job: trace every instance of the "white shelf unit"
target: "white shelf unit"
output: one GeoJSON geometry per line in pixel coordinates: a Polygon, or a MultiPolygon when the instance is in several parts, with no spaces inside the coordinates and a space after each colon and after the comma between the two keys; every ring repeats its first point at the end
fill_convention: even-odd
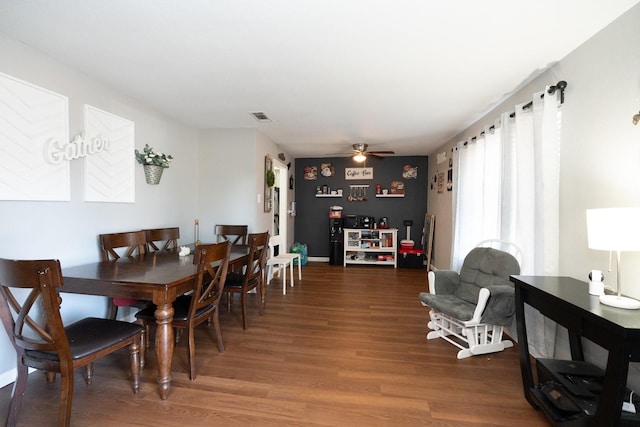
{"type": "Polygon", "coordinates": [[[341,198],[344,196],[341,194],[315,194],[315,197],[318,198],[341,198]]]}
{"type": "Polygon", "coordinates": [[[344,229],[344,250],[343,265],[351,264],[370,265],[388,265],[397,268],[397,229],[393,228],[387,229],[344,229]]]}

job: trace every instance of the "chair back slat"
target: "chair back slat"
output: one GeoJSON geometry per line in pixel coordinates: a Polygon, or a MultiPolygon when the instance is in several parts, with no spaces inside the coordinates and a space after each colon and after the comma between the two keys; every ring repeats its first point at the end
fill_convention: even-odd
{"type": "Polygon", "coordinates": [[[71,353],[59,311],[61,300],[58,292],[62,284],[62,276],[59,260],[20,261],[0,259],[0,314],[5,330],[16,350],[20,355],[24,350],[51,351],[58,353],[60,359],[71,360],[71,353]],[[16,296],[15,289],[31,289],[30,293],[23,299],[16,296]]]}
{"type": "Polygon", "coordinates": [[[227,241],[215,244],[198,245],[196,249],[195,260],[197,264],[197,279],[195,289],[191,299],[192,303],[190,309],[190,319],[194,319],[197,311],[205,307],[212,305],[218,305],[222,294],[227,273],[231,249],[231,243],[227,241]]]}
{"type": "Polygon", "coordinates": [[[141,231],[123,232],[119,233],[101,234],[99,237],[100,241],[101,259],[103,261],[107,261],[119,259],[122,256],[129,257],[136,254],[140,255],[146,253],[146,247],[147,239],[144,231],[140,230],[141,231]],[[124,248],[122,255],[114,249],[124,248]]]}
{"type": "Polygon", "coordinates": [[[232,245],[248,245],[248,225],[221,225],[219,224],[215,226],[215,232],[218,242],[221,242],[227,240],[231,241],[232,245]]]}
{"type": "Polygon", "coordinates": [[[147,252],[155,251],[177,249],[178,245],[178,240],[180,237],[180,231],[179,227],[168,227],[170,228],[150,229],[144,229],[147,248],[147,252]]]}
{"type": "Polygon", "coordinates": [[[245,283],[247,283],[254,279],[262,281],[264,272],[269,251],[268,243],[269,241],[269,235],[268,231],[263,233],[253,233],[248,235],[248,239],[250,248],[247,265],[245,273],[245,283]]]}

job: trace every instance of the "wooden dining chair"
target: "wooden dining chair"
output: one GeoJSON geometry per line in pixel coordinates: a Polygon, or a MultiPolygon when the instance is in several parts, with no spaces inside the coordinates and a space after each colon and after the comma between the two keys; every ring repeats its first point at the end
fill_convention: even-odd
{"type": "Polygon", "coordinates": [[[153,252],[161,250],[170,250],[178,248],[178,240],[180,237],[180,231],[179,227],[168,227],[170,228],[148,229],[142,230],[145,232],[147,248],[145,249],[149,252],[153,252]]]}
{"type": "MultiPolygon", "coordinates": [[[[145,231],[139,230],[140,231],[122,232],[118,233],[100,234],[99,237],[100,245],[101,261],[111,261],[116,260],[123,256],[129,257],[146,253],[147,241],[145,231]]],[[[108,318],[116,320],[118,307],[123,306],[134,306],[138,305],[138,300],[130,298],[110,298],[109,307],[108,318]]]]}
{"type": "Polygon", "coordinates": [[[262,315],[265,304],[265,268],[268,251],[269,232],[262,233],[253,233],[248,235],[249,252],[246,265],[243,272],[237,271],[228,273],[226,279],[224,290],[228,297],[228,309],[230,309],[230,303],[231,299],[234,294],[240,294],[242,310],[242,319],[243,329],[247,330],[246,298],[249,291],[255,289],[257,294],[257,301],[260,315],[262,315]]]}
{"type": "MultiPolygon", "coordinates": [[[[179,296],[174,303],[173,328],[187,329],[188,341],[189,379],[194,380],[196,376],[194,327],[206,321],[213,321],[217,340],[218,351],[224,352],[224,345],[219,320],[219,305],[224,286],[228,268],[231,246],[230,242],[221,242],[223,243],[197,245],[195,252],[195,261],[197,265],[197,279],[194,284],[194,288],[192,294],[179,296]]],[[[157,306],[153,305],[136,313],[136,318],[144,324],[146,340],[149,340],[149,326],[156,323],[155,314],[157,306]]]]}
{"type": "Polygon", "coordinates": [[[17,355],[17,377],[13,387],[6,425],[16,426],[27,383],[29,367],[48,372],[47,379],[53,381],[57,372],[61,374],[60,400],[57,426],[66,426],[70,424],[74,384],[74,368],[85,367],[85,382],[90,385],[93,374],[93,361],[122,348],[129,347],[130,355],[130,366],[134,393],[138,392],[140,379],[142,326],[133,323],[89,317],[64,327],[60,314],[61,297],[59,292],[63,290],[63,281],[59,260],[45,260],[21,261],[0,259],[0,318],[17,355]],[[28,295],[23,292],[30,288],[28,295]]]}
{"type": "Polygon", "coordinates": [[[232,245],[247,245],[248,239],[248,225],[221,225],[219,224],[215,226],[215,232],[218,242],[222,241],[227,240],[231,241],[232,245]]]}

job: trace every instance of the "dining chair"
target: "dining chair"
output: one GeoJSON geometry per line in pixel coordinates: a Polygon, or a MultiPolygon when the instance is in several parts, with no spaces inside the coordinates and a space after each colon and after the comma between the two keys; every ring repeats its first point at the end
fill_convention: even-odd
{"type": "MultiPolygon", "coordinates": [[[[123,256],[129,257],[146,253],[147,241],[145,231],[136,231],[115,233],[99,234],[101,261],[111,261],[116,260],[123,256]]],[[[110,319],[116,319],[119,306],[134,306],[138,305],[138,300],[130,298],[119,298],[115,297],[110,299],[108,317],[110,319]]]]}
{"type": "MultiPolygon", "coordinates": [[[[279,252],[278,257],[289,259],[291,262],[291,275],[293,275],[293,268],[297,263],[298,280],[302,280],[301,274],[301,270],[302,262],[301,254],[297,253],[289,252],[279,252]]],[[[293,279],[291,279],[292,286],[293,288],[293,279]]]]}
{"type": "Polygon", "coordinates": [[[228,240],[232,242],[232,245],[247,245],[248,239],[248,225],[223,225],[219,224],[215,226],[215,232],[218,242],[228,240]]]}
{"type": "Polygon", "coordinates": [[[145,356],[141,346],[143,327],[133,323],[90,317],[64,326],[60,313],[61,297],[59,292],[63,290],[63,280],[59,260],[12,260],[0,259],[0,319],[16,352],[17,360],[17,377],[13,387],[6,426],[16,426],[28,378],[28,369],[33,368],[47,371],[47,381],[53,381],[57,372],[61,374],[60,400],[57,426],[66,426],[70,424],[74,384],[74,369],[84,366],[85,382],[90,385],[93,375],[93,361],[124,347],[129,347],[131,372],[134,394],[139,392],[141,358],[145,356]]]}
{"type": "Polygon", "coordinates": [[[289,268],[291,287],[294,287],[293,265],[291,258],[278,255],[274,255],[274,247],[271,238],[269,241],[269,253],[266,262],[266,284],[269,285],[274,275],[275,267],[278,267],[278,273],[281,279],[283,290],[282,288],[283,295],[286,295],[287,284],[286,286],[287,267],[289,268]]]}
{"type": "Polygon", "coordinates": [[[242,310],[242,319],[243,329],[247,329],[246,299],[247,293],[254,289],[256,290],[259,313],[262,316],[265,303],[265,268],[268,250],[269,231],[262,233],[252,233],[248,235],[249,252],[247,258],[247,263],[242,271],[229,272],[226,278],[224,290],[228,297],[228,310],[230,306],[231,299],[234,294],[240,294],[242,310]]]}
{"type": "Polygon", "coordinates": [[[147,248],[145,249],[149,252],[163,250],[170,250],[178,248],[178,240],[180,237],[180,231],[179,227],[168,227],[170,228],[148,229],[142,230],[145,232],[147,248]],[[160,250],[159,246],[163,246],[160,250]],[[164,244],[160,243],[164,241],[164,244]]]}
{"type": "MultiPolygon", "coordinates": [[[[195,261],[197,265],[197,275],[192,294],[179,296],[174,303],[173,327],[181,330],[186,329],[188,337],[188,351],[189,379],[194,380],[196,376],[194,327],[206,321],[212,321],[214,325],[219,353],[224,351],[224,345],[219,320],[219,304],[227,275],[231,246],[229,241],[216,244],[207,244],[197,245],[195,251],[195,261]]],[[[158,306],[152,305],[136,313],[136,318],[143,323],[145,330],[145,344],[149,339],[150,325],[157,323],[154,314],[158,306]]]]}

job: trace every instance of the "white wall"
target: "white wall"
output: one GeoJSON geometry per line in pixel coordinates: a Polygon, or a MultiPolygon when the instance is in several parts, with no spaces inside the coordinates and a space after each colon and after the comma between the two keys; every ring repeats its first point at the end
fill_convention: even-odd
{"type": "Polygon", "coordinates": [[[200,152],[198,160],[198,168],[200,172],[198,179],[200,188],[198,213],[200,225],[200,238],[204,241],[213,241],[215,224],[250,224],[250,232],[255,232],[254,227],[257,203],[256,196],[259,190],[256,186],[255,181],[254,159],[256,155],[255,129],[216,129],[202,131],[200,135],[200,152]]]}
{"type": "MultiPolygon", "coordinates": [[[[515,104],[528,101],[532,93],[565,79],[568,83],[562,117],[560,212],[560,274],[587,281],[587,272],[594,268],[605,271],[605,282],[615,287],[615,272],[607,273],[608,256],[606,252],[590,250],[587,246],[585,210],[591,208],[640,206],[640,125],[632,125],[632,116],[640,111],[640,50],[637,45],[640,35],[640,5],[637,5],[543,74],[496,108],[490,113],[430,155],[429,171],[435,171],[435,154],[451,148],[457,142],[478,134],[484,125],[495,120],[501,112],[512,111],[515,104]]],[[[624,278],[623,287],[629,295],[640,298],[640,253],[624,253],[623,258],[624,278]]],[[[450,227],[445,227],[446,222],[436,217],[436,259],[438,268],[450,268],[450,227]]],[[[430,190],[428,204],[430,212],[436,212],[441,216],[451,216],[451,193],[438,194],[430,190]]],[[[557,357],[569,358],[566,336],[561,332],[558,336],[557,357]]],[[[586,357],[601,365],[607,354],[590,345],[586,357]]],[[[639,389],[640,381],[635,364],[632,371],[631,385],[639,389]]]]}
{"type": "MultiPolygon", "coordinates": [[[[212,238],[215,224],[248,224],[250,232],[272,231],[272,212],[264,213],[264,164],[266,154],[276,159],[278,153],[282,152],[278,145],[267,137],[254,129],[210,129],[201,131],[199,163],[200,176],[199,209],[200,232],[201,240],[212,238]]],[[[291,236],[293,232],[293,224],[289,224],[291,236]]],[[[289,199],[293,198],[293,192],[289,190],[289,199]]]]}
{"type": "MultiPolygon", "coordinates": [[[[80,134],[83,124],[83,104],[86,103],[135,122],[135,147],[141,149],[146,142],[158,150],[172,154],[175,159],[170,168],[165,170],[160,184],[156,186],[146,185],[142,166],[136,163],[135,176],[135,203],[99,203],[83,201],[82,159],[71,161],[71,202],[0,201],[0,257],[15,259],[59,258],[64,267],[99,260],[97,235],[101,233],[140,229],[149,227],[180,226],[185,241],[191,241],[192,224],[197,212],[198,170],[198,131],[179,124],[146,107],[27,47],[0,34],[0,72],[4,73],[67,96],[69,101],[70,137],[80,134]]],[[[106,311],[105,298],[68,294],[63,296],[62,313],[66,321],[106,311]]],[[[0,338],[0,387],[14,380],[15,357],[11,345],[3,331],[0,338]]]]}

